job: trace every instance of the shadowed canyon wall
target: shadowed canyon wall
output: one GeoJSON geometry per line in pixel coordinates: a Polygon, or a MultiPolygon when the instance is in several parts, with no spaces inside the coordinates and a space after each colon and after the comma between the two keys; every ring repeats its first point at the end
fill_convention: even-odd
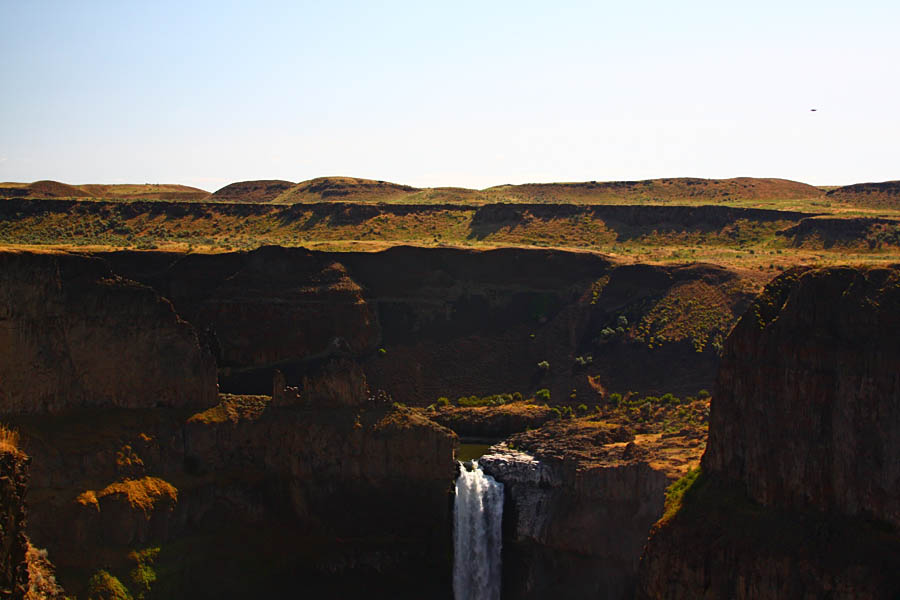
{"type": "Polygon", "coordinates": [[[772,282],[741,319],[727,340],[712,406],[708,447],[702,461],[702,476],[684,495],[681,510],[658,525],[645,551],[639,594],[640,598],[783,598],[787,597],[894,598],[900,591],[900,463],[900,344],[900,269],[896,268],[836,268],[790,272],[772,282]]]}
{"type": "Polygon", "coordinates": [[[718,358],[715,348],[752,296],[755,283],[739,273],[708,265],[661,267],[616,265],[594,254],[508,249],[486,252],[402,247],[376,253],[318,253],[299,249],[263,248],[253,252],[214,255],[120,252],[102,255],[116,272],[149,285],[173,302],[178,312],[210,337],[218,355],[222,391],[257,393],[267,389],[275,367],[284,371],[290,384],[299,384],[304,374],[326,357],[349,356],[362,363],[371,387],[389,390],[400,401],[426,406],[440,396],[456,397],[550,388],[557,402],[566,402],[574,388],[581,401],[592,402],[602,391],[623,391],[694,393],[712,383],[718,358]],[[592,362],[580,366],[575,358],[591,356],[592,362]],[[617,330],[620,316],[626,318],[625,328],[617,330]],[[550,365],[545,371],[537,367],[543,360],[550,365]]]}
{"type": "Polygon", "coordinates": [[[104,260],[76,255],[4,252],[0,254],[0,413],[53,412],[82,407],[210,406],[216,402],[216,367],[214,357],[199,340],[192,326],[177,316],[170,302],[148,287],[113,274],[104,260]]]}

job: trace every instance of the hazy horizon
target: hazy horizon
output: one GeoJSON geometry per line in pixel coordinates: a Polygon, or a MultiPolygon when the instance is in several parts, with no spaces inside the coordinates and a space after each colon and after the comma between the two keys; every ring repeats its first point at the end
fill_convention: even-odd
{"type": "Polygon", "coordinates": [[[553,6],[527,2],[457,3],[452,8],[392,1],[375,7],[359,2],[230,4],[158,2],[151,6],[104,2],[0,3],[0,46],[7,92],[0,99],[0,181],[58,180],[67,183],[179,183],[213,191],[235,181],[262,179],[302,180],[338,175],[391,181],[421,187],[461,186],[480,189],[501,184],[654,179],[672,177],[729,178],[738,176],[785,178],[818,186],[900,179],[895,141],[900,135],[900,81],[895,76],[900,44],[892,29],[900,19],[899,6],[874,1],[851,6],[836,2],[756,3],[751,9],[711,2],[603,4],[576,1],[553,6]]]}

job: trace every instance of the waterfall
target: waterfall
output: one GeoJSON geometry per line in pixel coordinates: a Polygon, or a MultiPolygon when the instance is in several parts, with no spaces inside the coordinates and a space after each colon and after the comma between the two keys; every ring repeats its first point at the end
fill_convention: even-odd
{"type": "Polygon", "coordinates": [[[471,461],[471,471],[460,462],[460,473],[456,481],[454,512],[454,561],[453,584],[455,600],[499,600],[501,585],[501,530],[503,506],[503,484],[483,472],[476,461],[471,461]]]}

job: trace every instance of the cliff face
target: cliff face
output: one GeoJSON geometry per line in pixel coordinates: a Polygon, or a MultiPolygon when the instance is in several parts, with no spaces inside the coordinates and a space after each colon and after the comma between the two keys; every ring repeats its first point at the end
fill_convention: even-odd
{"type": "Polygon", "coordinates": [[[0,596],[7,598],[23,598],[27,587],[28,580],[26,560],[26,554],[28,546],[25,530],[25,503],[27,458],[21,453],[0,448],[0,596]]]}
{"type": "Polygon", "coordinates": [[[631,434],[623,428],[585,421],[575,424],[559,422],[510,438],[509,444],[493,448],[492,453],[478,460],[483,470],[505,485],[503,557],[504,570],[503,593],[508,598],[629,598],[633,592],[641,551],[649,529],[662,513],[664,492],[668,485],[697,463],[703,445],[700,437],[656,434],[631,434]]]}
{"type": "Polygon", "coordinates": [[[900,455],[900,326],[900,270],[835,268],[786,275],[772,283],[736,326],[725,347],[718,380],[718,394],[711,410],[709,448],[703,460],[704,471],[739,480],[753,499],[767,506],[818,510],[871,517],[900,527],[900,464],[894,458],[900,455]]]}
{"type": "Polygon", "coordinates": [[[751,283],[735,272],[708,265],[675,267],[619,266],[595,254],[515,249],[484,251],[400,247],[377,253],[317,253],[301,249],[263,248],[253,252],[212,255],[119,252],[100,255],[119,273],[153,287],[172,302],[180,314],[209,336],[218,350],[221,389],[237,393],[266,393],[275,367],[283,371],[291,385],[299,384],[305,374],[326,356],[348,356],[361,363],[372,388],[390,390],[399,401],[427,406],[438,398],[550,389],[556,399],[568,398],[573,388],[590,404],[598,390],[691,394],[711,385],[718,357],[714,347],[750,298],[751,283]],[[588,356],[593,362],[579,365],[575,358],[588,356]],[[536,367],[543,360],[551,365],[548,371],[536,367]],[[628,322],[615,334],[621,316],[628,322]]]}
{"type": "Polygon", "coordinates": [[[209,406],[216,401],[216,375],[214,359],[200,342],[193,328],[177,316],[170,303],[150,288],[113,275],[103,260],[73,255],[0,252],[0,413],[54,412],[79,407],[209,406]]]}
{"type": "Polygon", "coordinates": [[[239,597],[256,594],[282,596],[301,585],[327,596],[344,592],[353,598],[364,590],[395,591],[398,597],[415,597],[423,590],[438,598],[449,591],[450,490],[454,476],[453,450],[457,442],[455,434],[417,415],[376,402],[359,405],[303,400],[292,406],[273,407],[268,397],[224,396],[220,404],[199,413],[169,409],[86,411],[79,416],[21,417],[17,423],[34,458],[29,533],[37,544],[46,546],[65,575],[66,590],[81,593],[90,574],[106,567],[135,592],[137,583],[127,579],[135,567],[133,556],[149,548],[160,548],[155,568],[160,575],[151,597],[239,597]]]}
{"type": "Polygon", "coordinates": [[[642,558],[639,598],[782,598],[786,597],[893,598],[900,592],[900,473],[896,459],[900,450],[900,346],[900,269],[894,268],[837,268],[790,272],[772,282],[742,318],[727,340],[712,407],[708,446],[702,462],[703,474],[684,496],[680,510],[657,526],[642,558]]]}
{"type": "Polygon", "coordinates": [[[348,274],[344,266],[332,257],[314,254],[304,250],[269,247],[250,253],[218,255],[184,255],[161,253],[118,253],[103,255],[115,270],[151,286],[173,302],[180,315],[208,334],[223,372],[225,388],[232,373],[262,368],[265,372],[248,386],[236,379],[239,390],[260,392],[267,389],[272,367],[319,357],[346,354],[356,355],[373,350],[378,333],[374,315],[362,296],[361,287],[348,274]]]}

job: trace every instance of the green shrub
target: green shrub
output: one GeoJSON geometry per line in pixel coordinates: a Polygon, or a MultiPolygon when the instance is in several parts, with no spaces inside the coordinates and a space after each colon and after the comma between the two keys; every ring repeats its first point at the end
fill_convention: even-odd
{"type": "Polygon", "coordinates": [[[378,354],[381,356],[385,356],[387,353],[386,349],[382,347],[378,349],[378,354]]]}
{"type": "Polygon", "coordinates": [[[548,361],[544,360],[537,363],[537,367],[542,370],[545,371],[549,371],[550,367],[550,365],[548,361]]]}
{"type": "Polygon", "coordinates": [[[690,470],[681,478],[670,485],[665,492],[665,506],[663,519],[668,520],[681,508],[683,498],[687,491],[692,488],[701,476],[701,469],[699,466],[690,470]]]}
{"type": "Polygon", "coordinates": [[[436,402],[437,407],[445,407],[450,405],[450,400],[446,397],[439,397],[436,402]]]}
{"type": "Polygon", "coordinates": [[[551,416],[552,418],[561,419],[563,415],[562,416],[562,412],[558,407],[554,407],[550,409],[551,416]]]}
{"type": "Polygon", "coordinates": [[[524,399],[522,393],[517,391],[512,394],[512,398],[514,402],[520,402],[524,399]]]}
{"type": "Polygon", "coordinates": [[[578,412],[583,413],[587,413],[588,409],[587,405],[583,404],[579,404],[577,408],[578,412]]]}
{"type": "Polygon", "coordinates": [[[549,389],[543,388],[537,391],[535,395],[535,399],[539,402],[548,403],[551,398],[551,394],[549,389]]]}
{"type": "Polygon", "coordinates": [[[104,570],[100,570],[91,577],[88,583],[87,594],[89,600],[133,600],[132,596],[119,579],[104,570]]]}
{"type": "Polygon", "coordinates": [[[697,397],[704,400],[710,398],[711,394],[705,389],[702,389],[698,392],[697,397]]]}
{"type": "Polygon", "coordinates": [[[618,328],[623,328],[623,329],[629,325],[628,320],[626,316],[622,315],[619,315],[616,322],[618,328]]]}

